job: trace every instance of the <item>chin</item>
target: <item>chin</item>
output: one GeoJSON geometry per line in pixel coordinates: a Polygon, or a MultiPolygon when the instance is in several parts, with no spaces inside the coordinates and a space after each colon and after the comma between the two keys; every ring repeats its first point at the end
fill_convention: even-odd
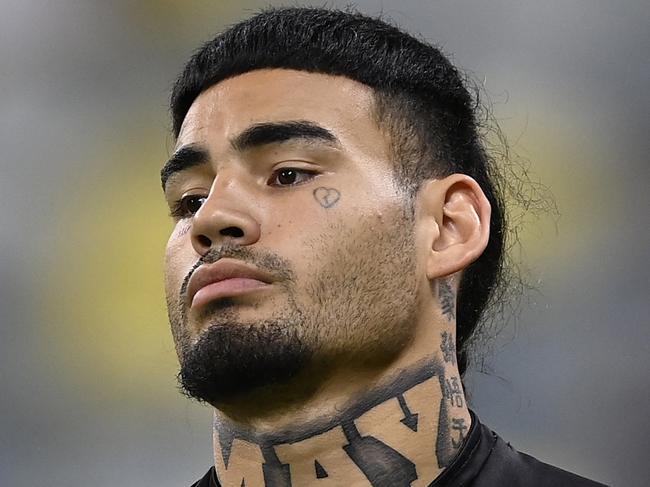
{"type": "Polygon", "coordinates": [[[286,320],[261,320],[255,323],[244,323],[237,321],[224,321],[224,316],[219,316],[219,321],[210,323],[188,347],[182,347],[179,379],[182,390],[189,397],[212,404],[226,402],[269,385],[286,383],[298,374],[311,359],[312,353],[299,337],[296,324],[286,320]]]}

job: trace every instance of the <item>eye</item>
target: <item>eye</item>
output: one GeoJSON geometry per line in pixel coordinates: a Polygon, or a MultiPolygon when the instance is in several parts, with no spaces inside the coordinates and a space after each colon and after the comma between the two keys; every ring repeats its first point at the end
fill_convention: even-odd
{"type": "Polygon", "coordinates": [[[200,208],[206,200],[206,196],[196,194],[192,194],[183,197],[174,204],[170,215],[175,218],[185,218],[193,216],[200,208]]]}
{"type": "Polygon", "coordinates": [[[316,174],[316,172],[302,169],[292,168],[281,168],[274,172],[269,180],[269,184],[276,186],[295,186],[306,182],[312,179],[316,174]]]}

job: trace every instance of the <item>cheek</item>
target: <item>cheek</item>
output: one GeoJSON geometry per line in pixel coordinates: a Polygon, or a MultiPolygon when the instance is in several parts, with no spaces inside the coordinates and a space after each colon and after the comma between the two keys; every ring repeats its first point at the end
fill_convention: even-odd
{"type": "Polygon", "coordinates": [[[177,227],[171,235],[166,248],[164,262],[164,274],[165,290],[168,296],[178,293],[183,279],[193,264],[191,254],[188,250],[189,242],[186,238],[182,238],[178,233],[180,227],[177,227]]]}
{"type": "Polygon", "coordinates": [[[168,243],[168,247],[174,241],[188,234],[191,228],[190,220],[186,219],[178,222],[175,226],[171,235],[168,243]]]}

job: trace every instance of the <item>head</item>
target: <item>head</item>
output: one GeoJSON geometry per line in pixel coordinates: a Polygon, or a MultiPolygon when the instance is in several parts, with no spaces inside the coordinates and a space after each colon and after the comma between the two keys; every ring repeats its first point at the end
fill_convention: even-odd
{"type": "Polygon", "coordinates": [[[503,251],[503,210],[477,129],[473,102],[459,74],[440,51],[379,20],[352,13],[315,9],[283,9],[267,11],[236,25],[206,44],[191,58],[174,87],[171,104],[176,153],[163,171],[163,185],[176,222],[167,247],[166,286],[169,314],[181,366],[181,381],[189,394],[214,404],[269,384],[291,380],[307,368],[326,371],[335,364],[358,366],[394,360],[414,338],[437,299],[436,285],[447,276],[455,276],[458,294],[456,317],[458,361],[461,374],[467,366],[466,346],[498,281],[503,251]],[[254,290],[193,306],[188,292],[194,271],[218,261],[243,263],[259,272],[267,284],[254,290]]]}

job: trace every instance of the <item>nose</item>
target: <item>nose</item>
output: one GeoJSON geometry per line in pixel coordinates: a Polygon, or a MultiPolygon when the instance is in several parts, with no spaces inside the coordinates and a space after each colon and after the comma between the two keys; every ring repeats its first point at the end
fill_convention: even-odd
{"type": "Polygon", "coordinates": [[[194,216],[191,231],[191,241],[196,252],[200,255],[204,255],[212,248],[221,245],[228,240],[233,244],[244,246],[253,244],[260,239],[260,224],[247,207],[246,202],[254,201],[251,195],[245,194],[232,178],[227,179],[221,175],[214,180],[210,193],[194,216]]]}

